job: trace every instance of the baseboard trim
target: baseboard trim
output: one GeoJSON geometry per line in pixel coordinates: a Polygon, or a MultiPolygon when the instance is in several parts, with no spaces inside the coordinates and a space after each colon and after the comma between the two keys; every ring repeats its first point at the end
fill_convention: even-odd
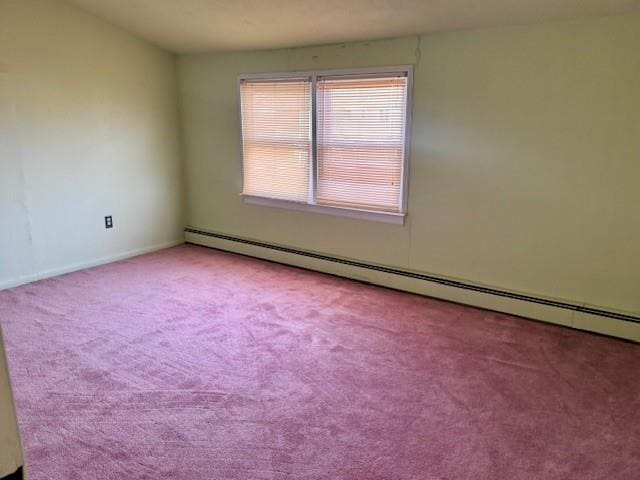
{"type": "Polygon", "coordinates": [[[126,251],[121,253],[83,262],[60,268],[52,269],[20,277],[0,283],[0,290],[11,288],[30,283],[36,281],[101,265],[149,253],[174,246],[184,243],[184,239],[180,239],[131,250],[126,251]]]}
{"type": "Polygon", "coordinates": [[[587,305],[515,292],[432,275],[312,252],[220,233],[190,226],[185,228],[187,242],[236,252],[355,279],[434,297],[558,324],[584,330],[640,341],[640,317],[630,313],[614,311],[587,305]]]}

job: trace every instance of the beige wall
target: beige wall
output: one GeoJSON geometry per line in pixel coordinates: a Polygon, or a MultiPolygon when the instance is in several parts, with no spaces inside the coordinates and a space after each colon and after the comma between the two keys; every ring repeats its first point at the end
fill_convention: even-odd
{"type": "MultiPolygon", "coordinates": [[[[254,52],[186,55],[179,58],[179,68],[188,191],[187,223],[200,228],[372,262],[401,267],[525,293],[634,313],[640,312],[640,216],[637,209],[640,204],[640,15],[430,35],[421,37],[320,47],[254,52]],[[408,218],[405,227],[243,204],[241,197],[241,158],[236,79],[242,73],[407,64],[416,64],[408,218]]],[[[558,322],[602,331],[617,321],[569,313],[558,322]]],[[[459,300],[510,311],[499,299],[482,304],[470,297],[459,300]]]]}
{"type": "Polygon", "coordinates": [[[11,391],[9,378],[3,346],[2,333],[0,329],[0,478],[14,472],[23,464],[22,455],[17,424],[11,391]]]}
{"type": "MultiPolygon", "coordinates": [[[[182,242],[181,167],[179,154],[175,60],[172,56],[62,2],[25,0],[0,0],[0,288],[172,244],[182,242]],[[103,216],[113,214],[115,225],[113,230],[104,230],[103,216]]],[[[0,476],[10,473],[22,462],[2,348],[0,343],[0,476]]]]}
{"type": "Polygon", "coordinates": [[[43,0],[1,0],[0,5],[0,250],[0,288],[182,241],[181,168],[179,154],[175,61],[174,57],[104,22],[62,2],[43,0]],[[103,216],[113,214],[114,230],[105,230],[103,216]]]}

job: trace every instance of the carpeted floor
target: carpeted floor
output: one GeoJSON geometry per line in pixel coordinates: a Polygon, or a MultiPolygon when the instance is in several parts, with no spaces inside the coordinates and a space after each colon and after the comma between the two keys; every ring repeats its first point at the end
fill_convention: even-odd
{"type": "Polygon", "coordinates": [[[369,480],[638,479],[640,470],[640,346],[629,343],[412,295],[194,246],[184,246],[0,292],[0,309],[31,480],[120,479],[230,480],[295,479],[369,480]]]}

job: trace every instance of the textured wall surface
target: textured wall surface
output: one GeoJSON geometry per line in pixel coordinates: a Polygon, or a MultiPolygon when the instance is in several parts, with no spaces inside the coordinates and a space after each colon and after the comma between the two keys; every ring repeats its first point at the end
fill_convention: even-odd
{"type": "Polygon", "coordinates": [[[170,55],[61,1],[5,0],[0,3],[0,172],[0,288],[142,250],[178,242],[182,239],[181,168],[179,153],[175,59],[170,55]],[[104,230],[104,215],[114,215],[114,230],[104,230]]]}
{"type": "Polygon", "coordinates": [[[297,49],[181,56],[179,63],[181,96],[185,138],[188,193],[187,223],[201,228],[326,253],[426,272],[515,291],[628,312],[640,313],[640,214],[639,163],[640,137],[640,15],[496,29],[448,33],[383,41],[297,49]],[[404,227],[244,204],[241,198],[241,138],[236,88],[237,76],[242,73],[407,64],[416,64],[408,217],[404,227]]]}

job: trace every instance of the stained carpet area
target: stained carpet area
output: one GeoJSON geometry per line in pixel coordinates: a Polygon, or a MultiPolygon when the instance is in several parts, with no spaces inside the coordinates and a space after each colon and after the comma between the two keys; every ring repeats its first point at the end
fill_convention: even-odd
{"type": "Polygon", "coordinates": [[[182,246],[0,292],[0,312],[31,480],[116,479],[232,480],[293,479],[423,480],[498,479],[637,479],[640,467],[640,346],[630,343],[394,291],[196,246],[182,246]]]}

